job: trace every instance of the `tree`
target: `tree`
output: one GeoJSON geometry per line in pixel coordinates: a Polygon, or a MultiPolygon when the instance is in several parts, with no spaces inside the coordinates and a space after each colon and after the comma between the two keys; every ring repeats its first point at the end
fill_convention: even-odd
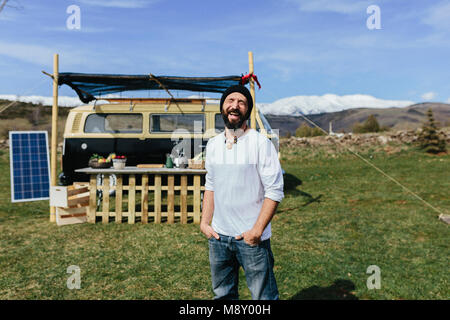
{"type": "Polygon", "coordinates": [[[446,142],[444,138],[439,135],[437,126],[435,122],[431,108],[427,112],[428,122],[424,123],[422,128],[422,132],[420,134],[418,139],[421,147],[425,152],[435,154],[446,151],[446,142]]]}
{"type": "Polygon", "coordinates": [[[352,131],[355,133],[363,133],[378,132],[382,131],[380,126],[375,116],[376,115],[369,115],[369,116],[363,124],[357,123],[354,125],[352,131]]]}
{"type": "Polygon", "coordinates": [[[311,132],[310,131],[311,128],[306,124],[304,123],[302,123],[301,126],[296,129],[295,136],[298,137],[310,137],[311,132]]]}
{"type": "Polygon", "coordinates": [[[302,123],[302,125],[296,129],[295,136],[298,137],[308,137],[321,136],[326,134],[319,128],[317,127],[312,128],[305,123],[302,123]]]}

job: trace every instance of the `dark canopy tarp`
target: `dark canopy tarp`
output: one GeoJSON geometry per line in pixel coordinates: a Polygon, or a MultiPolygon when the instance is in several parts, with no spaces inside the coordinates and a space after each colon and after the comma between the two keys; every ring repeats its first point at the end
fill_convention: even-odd
{"type": "Polygon", "coordinates": [[[88,103],[96,99],[96,96],[126,91],[143,90],[184,90],[200,92],[215,92],[220,93],[225,91],[229,86],[239,84],[244,84],[248,83],[248,76],[204,77],[188,77],[166,76],[140,75],[99,74],[67,73],[59,73],[58,82],[59,85],[66,84],[76,91],[80,99],[84,103],[88,103]]]}

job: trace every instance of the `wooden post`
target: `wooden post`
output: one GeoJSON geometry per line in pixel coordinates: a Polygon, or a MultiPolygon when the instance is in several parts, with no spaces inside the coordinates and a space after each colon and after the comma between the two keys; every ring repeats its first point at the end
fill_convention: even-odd
{"type": "Polygon", "coordinates": [[[155,224],[157,224],[161,223],[161,189],[162,191],[161,184],[161,176],[160,174],[156,174],[154,178],[155,187],[154,196],[154,205],[155,221],[154,219],[155,224]]]}
{"type": "Polygon", "coordinates": [[[122,201],[123,179],[121,174],[118,174],[117,176],[116,189],[116,202],[115,209],[116,213],[115,222],[118,223],[122,223],[122,201]]]}
{"type": "MultiPolygon", "coordinates": [[[[52,117],[51,144],[51,186],[57,186],[57,137],[58,131],[57,132],[58,109],[58,88],[59,66],[59,55],[54,53],[53,66],[53,94],[52,117]]],[[[56,222],[56,208],[50,205],[50,222],[56,222]]]]}
{"type": "Polygon", "coordinates": [[[87,222],[91,223],[95,223],[96,221],[96,212],[97,204],[96,206],[97,184],[96,174],[91,174],[90,177],[90,181],[89,190],[90,194],[89,199],[89,206],[87,216],[87,222]]]}
{"type": "Polygon", "coordinates": [[[102,207],[102,223],[104,224],[108,224],[109,222],[109,210],[110,212],[109,203],[110,175],[108,174],[104,174],[103,185],[102,190],[103,194],[102,207]]]}
{"type": "Polygon", "coordinates": [[[194,202],[193,206],[194,214],[194,223],[196,224],[200,224],[200,209],[201,195],[200,197],[201,189],[200,191],[201,186],[200,179],[200,175],[194,175],[193,180],[194,178],[194,193],[193,202],[194,202]]]}
{"type": "Polygon", "coordinates": [[[167,223],[169,224],[173,224],[174,222],[174,175],[168,175],[168,197],[167,206],[168,216],[167,223]]]}
{"type": "Polygon", "coordinates": [[[184,174],[180,176],[181,181],[180,204],[181,211],[181,215],[180,222],[183,224],[187,224],[187,175],[184,174]]]}
{"type": "Polygon", "coordinates": [[[129,175],[129,180],[128,201],[128,215],[129,213],[128,219],[128,223],[130,224],[134,224],[135,222],[135,199],[136,183],[135,176],[136,175],[133,174],[129,175]]]}
{"type": "Polygon", "coordinates": [[[142,211],[141,219],[141,223],[146,224],[148,223],[148,176],[149,175],[146,174],[142,175],[142,184],[141,203],[141,213],[142,211]]]}
{"type": "MultiPolygon", "coordinates": [[[[250,80],[250,91],[252,96],[253,102],[253,108],[250,116],[251,126],[252,129],[256,129],[256,117],[255,94],[255,85],[254,81],[251,77],[250,80]]],[[[249,65],[249,74],[255,73],[254,72],[253,54],[250,50],[248,53],[249,65]]]]}

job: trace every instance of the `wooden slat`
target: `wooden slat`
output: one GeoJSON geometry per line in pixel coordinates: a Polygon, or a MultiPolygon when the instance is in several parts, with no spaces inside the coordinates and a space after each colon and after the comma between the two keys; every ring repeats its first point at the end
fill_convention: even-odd
{"type": "Polygon", "coordinates": [[[117,175],[116,186],[116,196],[115,209],[116,213],[115,220],[116,223],[122,223],[122,188],[123,180],[122,175],[117,175]]]}
{"type": "Polygon", "coordinates": [[[164,164],[139,164],[138,163],[137,168],[163,168],[164,166],[164,164]]]}
{"type": "Polygon", "coordinates": [[[145,173],[142,177],[142,198],[141,203],[142,215],[141,222],[145,224],[149,223],[148,222],[148,175],[146,174],[145,173]]]}
{"type": "MultiPolygon", "coordinates": [[[[152,185],[148,187],[149,191],[153,191],[155,190],[155,186],[153,185],[152,185]]],[[[168,186],[161,186],[161,190],[164,191],[168,191],[168,186]]],[[[195,187],[191,186],[187,186],[187,190],[189,191],[193,191],[195,187]]],[[[135,189],[136,191],[140,191],[142,190],[142,186],[136,186],[135,189]]],[[[177,191],[181,190],[181,186],[174,186],[174,190],[177,191]]],[[[123,190],[129,190],[129,187],[127,186],[123,186],[123,190]]],[[[110,190],[115,190],[115,187],[110,187],[110,190]]],[[[202,185],[201,190],[204,190],[204,186],[203,187],[202,185]]]]}
{"type": "Polygon", "coordinates": [[[160,222],[161,224],[161,175],[155,175],[154,181],[155,181],[154,203],[155,219],[155,223],[159,224],[160,222]]]}
{"type": "Polygon", "coordinates": [[[90,187],[89,185],[90,191],[89,203],[88,216],[88,222],[91,223],[95,223],[96,217],[96,201],[97,183],[96,174],[92,174],[91,176],[90,174],[90,187]]]}
{"type": "Polygon", "coordinates": [[[68,208],[76,208],[89,206],[90,202],[90,197],[87,198],[83,201],[82,202],[78,202],[72,205],[67,207],[68,208]]]}
{"type": "Polygon", "coordinates": [[[198,175],[194,175],[194,182],[193,180],[194,185],[193,210],[194,210],[193,214],[194,218],[194,223],[196,224],[200,224],[200,205],[201,201],[200,192],[201,192],[200,187],[200,176],[198,175]]]}
{"type": "Polygon", "coordinates": [[[84,196],[72,199],[69,199],[67,202],[67,207],[74,207],[78,205],[76,204],[80,204],[84,203],[89,202],[90,196],[89,194],[85,195],[84,196]]]}
{"type": "Polygon", "coordinates": [[[67,196],[69,197],[83,193],[88,192],[89,190],[88,186],[76,189],[73,188],[69,189],[68,187],[67,196]]]}
{"type": "Polygon", "coordinates": [[[174,222],[174,175],[169,175],[168,178],[168,200],[167,204],[168,216],[167,223],[169,224],[173,224],[174,222]]]}
{"type": "Polygon", "coordinates": [[[180,179],[181,189],[180,199],[181,215],[181,223],[186,225],[187,221],[187,176],[185,175],[181,175],[180,179]]]}
{"type": "Polygon", "coordinates": [[[107,174],[104,175],[103,184],[103,188],[102,186],[103,194],[102,213],[103,213],[102,218],[102,223],[106,225],[109,221],[109,204],[110,180],[110,176],[107,174]]]}
{"type": "Polygon", "coordinates": [[[130,224],[134,224],[135,222],[135,176],[136,175],[132,174],[129,177],[129,183],[128,202],[128,209],[129,213],[128,222],[130,224]]]}
{"type": "Polygon", "coordinates": [[[58,226],[73,224],[79,223],[83,223],[87,221],[87,207],[72,209],[65,209],[60,207],[56,207],[56,221],[58,226]]]}

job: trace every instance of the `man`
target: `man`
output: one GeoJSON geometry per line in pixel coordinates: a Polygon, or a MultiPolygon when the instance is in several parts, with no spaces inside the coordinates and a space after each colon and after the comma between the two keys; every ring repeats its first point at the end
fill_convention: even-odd
{"type": "Polygon", "coordinates": [[[225,123],[225,131],[209,140],[206,149],[205,167],[207,171],[200,229],[209,240],[209,254],[213,291],[216,299],[238,299],[238,282],[239,266],[243,267],[247,283],[253,299],[278,299],[278,290],[273,271],[274,260],[270,245],[271,229],[270,223],[278,204],[284,196],[283,189],[283,176],[276,149],[270,140],[265,136],[247,126],[247,121],[253,107],[253,100],[247,88],[240,85],[229,87],[223,94],[220,103],[221,113],[225,123]]]}

